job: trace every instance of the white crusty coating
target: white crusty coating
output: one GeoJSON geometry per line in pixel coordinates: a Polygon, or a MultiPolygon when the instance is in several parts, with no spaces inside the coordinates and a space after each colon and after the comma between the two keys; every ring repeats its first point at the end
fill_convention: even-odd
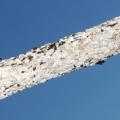
{"type": "Polygon", "coordinates": [[[97,64],[102,64],[102,61],[110,57],[119,53],[120,51],[120,17],[117,17],[112,20],[106,22],[102,24],[92,28],[85,30],[85,32],[79,32],[59,40],[58,42],[53,43],[49,43],[39,48],[34,48],[28,52],[24,54],[20,54],[19,56],[4,60],[0,61],[0,99],[1,99],[5,98],[26,88],[28,88],[38,84],[38,83],[42,83],[52,78],[54,78],[60,76],[64,74],[72,71],[78,69],[90,66],[97,64]]]}

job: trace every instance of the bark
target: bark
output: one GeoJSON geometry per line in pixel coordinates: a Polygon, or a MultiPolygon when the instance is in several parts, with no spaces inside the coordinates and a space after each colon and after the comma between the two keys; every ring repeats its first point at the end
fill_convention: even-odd
{"type": "Polygon", "coordinates": [[[31,87],[40,83],[43,83],[52,78],[56,78],[57,77],[66,74],[64,73],[69,73],[74,70],[79,69],[97,64],[101,64],[107,59],[112,56],[117,54],[120,53],[120,17],[117,17],[104,23],[94,27],[86,30],[83,32],[79,32],[71,35],[67,37],[65,37],[54,43],[49,43],[39,48],[34,48],[24,54],[21,54],[16,57],[14,57],[4,60],[0,60],[0,99],[3,99],[7,97],[25,89],[31,87]]]}

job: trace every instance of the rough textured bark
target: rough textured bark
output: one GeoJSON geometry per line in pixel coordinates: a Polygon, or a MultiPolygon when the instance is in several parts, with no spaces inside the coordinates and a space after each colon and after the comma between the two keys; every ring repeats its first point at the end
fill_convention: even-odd
{"type": "Polygon", "coordinates": [[[83,32],[79,32],[59,40],[58,42],[53,43],[49,43],[39,48],[34,48],[28,52],[24,54],[21,54],[16,57],[13,57],[9,59],[3,60],[0,61],[0,99],[3,99],[13,94],[38,84],[38,83],[42,83],[52,78],[54,78],[63,75],[64,73],[68,73],[74,70],[79,69],[97,64],[101,64],[108,58],[119,53],[120,53],[120,17],[117,17],[113,19],[95,27],[88,29],[83,32]]]}

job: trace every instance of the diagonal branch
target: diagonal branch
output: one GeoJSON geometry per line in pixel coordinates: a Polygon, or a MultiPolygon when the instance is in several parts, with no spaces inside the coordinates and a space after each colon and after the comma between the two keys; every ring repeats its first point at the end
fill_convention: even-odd
{"type": "Polygon", "coordinates": [[[49,43],[39,48],[34,48],[28,52],[24,54],[20,54],[19,56],[10,58],[11,59],[1,60],[0,63],[0,99],[3,99],[13,94],[38,84],[43,83],[52,78],[55,78],[64,74],[64,73],[68,73],[74,70],[79,69],[97,64],[101,64],[108,58],[119,53],[120,53],[120,17],[117,17],[112,20],[106,22],[102,24],[92,28],[85,30],[85,32],[79,32],[59,40],[58,42],[53,43],[49,43]]]}

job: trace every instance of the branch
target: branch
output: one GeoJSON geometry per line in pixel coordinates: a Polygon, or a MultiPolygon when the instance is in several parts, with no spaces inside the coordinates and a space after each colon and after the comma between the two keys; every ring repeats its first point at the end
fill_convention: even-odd
{"type": "Polygon", "coordinates": [[[34,48],[32,49],[28,52],[24,54],[20,54],[19,56],[10,58],[5,60],[0,60],[0,99],[3,99],[13,94],[38,84],[43,83],[52,78],[55,78],[62,75],[66,73],[68,73],[74,70],[79,69],[97,64],[101,64],[108,58],[119,53],[120,53],[120,17],[117,17],[112,20],[106,22],[102,24],[92,28],[85,30],[85,32],[79,32],[59,40],[58,42],[53,43],[49,43],[39,48],[34,48]]]}

